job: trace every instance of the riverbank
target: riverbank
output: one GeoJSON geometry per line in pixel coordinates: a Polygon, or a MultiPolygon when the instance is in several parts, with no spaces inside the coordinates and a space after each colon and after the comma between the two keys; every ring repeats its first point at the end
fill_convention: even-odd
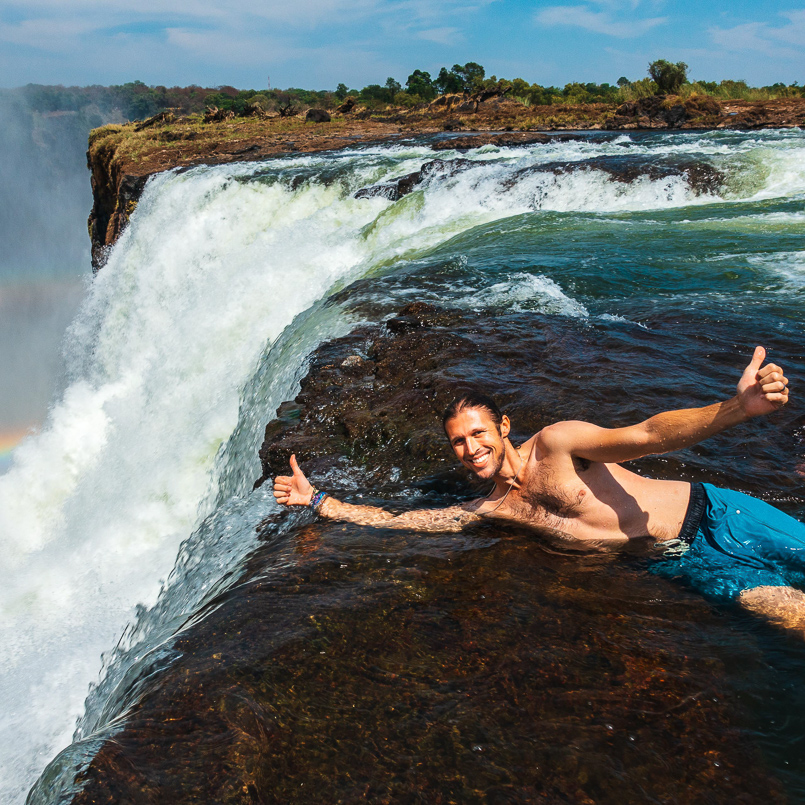
{"type": "Polygon", "coordinates": [[[503,137],[521,143],[539,141],[540,133],[567,131],[616,131],[783,128],[805,125],[805,98],[757,102],[731,101],[722,104],[707,96],[683,101],[674,97],[654,97],[618,106],[600,104],[529,107],[501,97],[481,103],[466,102],[462,96],[443,96],[424,109],[388,111],[378,115],[357,107],[349,113],[334,113],[330,122],[312,123],[300,117],[282,118],[277,116],[234,118],[205,124],[199,117],[174,118],[164,114],[145,122],[101,127],[90,134],[87,162],[92,175],[94,203],[89,222],[94,269],[102,267],[108,250],[125,227],[148,177],[171,168],[221,164],[383,143],[446,132],[461,134],[452,144],[459,149],[474,148],[503,137]]]}

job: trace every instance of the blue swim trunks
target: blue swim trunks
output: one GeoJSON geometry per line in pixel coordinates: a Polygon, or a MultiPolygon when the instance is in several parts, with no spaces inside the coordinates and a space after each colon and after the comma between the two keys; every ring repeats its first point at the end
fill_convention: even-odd
{"type": "Polygon", "coordinates": [[[759,586],[805,586],[805,525],[767,503],[742,493],[705,484],[692,484],[690,501],[679,537],[679,547],[688,546],[680,555],[663,557],[653,568],[659,575],[681,581],[708,597],[720,600],[732,600],[743,590],[759,586]]]}

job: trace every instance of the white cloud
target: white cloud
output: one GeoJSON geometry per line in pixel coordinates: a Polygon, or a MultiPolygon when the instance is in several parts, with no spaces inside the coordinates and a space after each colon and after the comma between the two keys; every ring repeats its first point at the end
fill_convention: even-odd
{"type": "Polygon", "coordinates": [[[805,46],[805,9],[786,12],[782,12],[781,15],[789,19],[789,24],[781,28],[772,29],[773,35],[782,40],[800,46],[805,46]]]}
{"type": "Polygon", "coordinates": [[[390,0],[387,5],[387,11],[392,13],[400,19],[423,22],[428,20],[447,19],[454,21],[491,4],[499,0],[455,0],[390,0]]]}
{"type": "Polygon", "coordinates": [[[238,26],[236,21],[259,20],[283,21],[302,29],[333,23],[351,23],[370,16],[391,16],[410,22],[450,18],[455,14],[462,14],[487,5],[495,0],[395,0],[296,0],[292,3],[282,0],[230,0],[225,3],[220,0],[139,0],[135,7],[129,0],[34,0],[7,2],[0,1],[0,17],[6,12],[19,19],[42,19],[69,20],[79,18],[96,20],[95,27],[100,28],[133,20],[162,19],[179,19],[238,26]]]}
{"type": "Polygon", "coordinates": [[[443,27],[419,31],[416,36],[421,39],[434,42],[439,44],[450,45],[463,41],[463,36],[458,28],[452,27],[443,27]]]}
{"type": "Polygon", "coordinates": [[[264,37],[242,35],[236,32],[202,31],[179,28],[168,29],[168,44],[192,56],[203,58],[213,63],[246,67],[264,67],[269,64],[286,61],[303,56],[308,51],[264,37]]]}
{"type": "MultiPolygon", "coordinates": [[[[208,61],[230,73],[240,68],[257,68],[261,74],[279,64],[311,59],[332,47],[352,54],[353,64],[374,60],[373,50],[388,51],[388,41],[407,41],[412,45],[426,41],[447,45],[463,42],[461,26],[471,18],[472,12],[497,0],[295,0],[294,4],[279,0],[159,0],[96,0],[0,0],[0,43],[6,44],[6,59],[17,66],[4,72],[5,81],[30,81],[30,63],[38,56],[47,73],[60,77],[75,73],[78,58],[95,81],[116,73],[164,74],[184,57],[188,73],[191,63],[208,61]],[[134,57],[125,63],[119,58],[108,64],[109,55],[125,51],[134,57]],[[62,63],[60,70],[51,65],[62,63]]],[[[331,72],[324,66],[323,76],[331,72]]]]}
{"type": "Polygon", "coordinates": [[[11,44],[28,46],[47,52],[69,52],[71,46],[70,42],[76,38],[91,32],[97,28],[97,24],[84,18],[61,20],[49,18],[42,19],[26,19],[14,24],[0,24],[0,40],[11,44]]]}
{"type": "Polygon", "coordinates": [[[788,23],[779,27],[775,27],[765,22],[754,22],[741,24],[727,29],[715,27],[708,29],[713,42],[728,51],[757,52],[775,58],[795,58],[802,55],[802,48],[805,48],[805,10],[793,10],[779,13],[781,17],[788,18],[788,23]]]}
{"type": "Polygon", "coordinates": [[[547,26],[560,26],[579,27],[592,32],[620,38],[632,38],[640,36],[657,26],[668,22],[668,17],[657,17],[640,19],[626,18],[617,12],[623,7],[621,3],[604,1],[599,4],[606,6],[607,10],[598,11],[589,5],[569,6],[552,6],[544,8],[535,15],[535,21],[539,24],[547,26]]]}

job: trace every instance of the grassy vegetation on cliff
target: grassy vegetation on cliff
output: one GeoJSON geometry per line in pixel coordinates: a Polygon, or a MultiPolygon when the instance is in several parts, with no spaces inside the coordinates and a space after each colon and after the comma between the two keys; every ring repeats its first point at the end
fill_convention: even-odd
{"type": "Polygon", "coordinates": [[[140,81],[106,87],[102,86],[76,87],[30,85],[12,90],[0,90],[0,94],[14,98],[33,113],[44,114],[69,111],[77,112],[88,121],[88,128],[110,121],[145,119],[166,110],[185,116],[202,113],[209,106],[242,115],[250,104],[275,113],[280,106],[289,103],[302,113],[312,107],[333,110],[348,97],[375,113],[396,109],[414,110],[442,95],[456,93],[467,95],[496,89],[527,107],[577,106],[583,104],[620,104],[663,92],[681,97],[708,96],[722,101],[733,100],[758,101],[803,97],[805,89],[796,83],[787,85],[780,82],[762,87],[752,87],[742,80],[688,80],[687,65],[657,60],[649,64],[647,77],[632,79],[622,76],[614,83],[571,82],[559,87],[532,83],[520,77],[512,79],[487,76],[483,65],[473,62],[442,69],[433,77],[426,71],[415,69],[403,84],[390,76],[383,84],[371,83],[361,89],[351,88],[341,82],[334,90],[286,89],[238,89],[232,86],[202,87],[194,85],[182,87],[149,86],[140,81]],[[660,87],[655,78],[664,84],[670,74],[673,79],[669,87],[660,87]]]}
{"type": "MultiPolygon", "coordinates": [[[[242,117],[216,123],[204,123],[202,115],[193,115],[170,122],[141,129],[134,123],[123,125],[108,125],[93,130],[89,136],[90,159],[99,148],[114,149],[114,161],[119,164],[126,163],[130,168],[145,167],[159,154],[161,161],[177,163],[177,157],[185,156],[189,159],[201,153],[214,155],[216,151],[229,154],[240,145],[254,144],[256,140],[287,140],[292,146],[294,134],[309,133],[316,124],[307,124],[303,117],[271,118],[242,117]]],[[[351,126],[350,120],[333,119],[327,130],[331,134],[346,133],[351,126]]]]}

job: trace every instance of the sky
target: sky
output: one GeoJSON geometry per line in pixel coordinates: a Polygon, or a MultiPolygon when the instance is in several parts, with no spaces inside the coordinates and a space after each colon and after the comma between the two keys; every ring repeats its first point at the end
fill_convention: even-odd
{"type": "Polygon", "coordinates": [[[421,0],[197,0],[140,0],[137,4],[115,0],[0,0],[0,86],[12,87],[30,83],[76,85],[121,83],[138,79],[152,85],[230,85],[242,88],[287,88],[333,89],[340,81],[355,89],[393,77],[403,84],[414,68],[437,74],[440,67],[472,61],[482,64],[489,75],[560,86],[572,81],[615,83],[621,75],[633,80],[645,77],[648,62],[660,58],[688,63],[689,77],[710,80],[743,79],[754,85],[805,82],[805,3],[737,0],[421,0]]]}

